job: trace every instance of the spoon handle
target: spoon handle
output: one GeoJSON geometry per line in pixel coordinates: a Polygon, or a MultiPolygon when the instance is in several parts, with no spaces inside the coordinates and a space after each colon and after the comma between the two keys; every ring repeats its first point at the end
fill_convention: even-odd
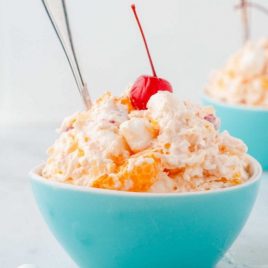
{"type": "Polygon", "coordinates": [[[43,4],[47,14],[49,18],[62,47],[69,64],[77,86],[80,94],[83,100],[86,109],[90,109],[92,104],[85,80],[84,80],[80,69],[75,51],[71,32],[65,0],[41,0],[43,4]]]}

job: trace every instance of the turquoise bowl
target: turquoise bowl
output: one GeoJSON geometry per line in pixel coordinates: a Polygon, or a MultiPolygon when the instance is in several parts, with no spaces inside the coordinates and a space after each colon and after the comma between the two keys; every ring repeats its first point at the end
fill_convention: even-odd
{"type": "Polygon", "coordinates": [[[202,99],[203,104],[208,105],[214,106],[217,114],[221,120],[221,130],[227,130],[230,134],[243,140],[247,144],[250,154],[258,160],[262,166],[264,170],[268,170],[268,109],[260,108],[253,108],[237,105],[238,106],[223,103],[206,96],[203,96],[202,99]]]}
{"type": "Polygon", "coordinates": [[[172,193],[168,194],[132,193],[81,187],[49,181],[39,176],[41,166],[31,172],[32,186],[34,194],[42,215],[56,238],[70,255],[80,268],[172,268],[176,267],[187,268],[205,268],[214,267],[234,241],[240,232],[248,217],[255,201],[261,174],[261,168],[256,160],[251,159],[252,176],[250,180],[242,185],[221,190],[193,193],[172,193]]]}

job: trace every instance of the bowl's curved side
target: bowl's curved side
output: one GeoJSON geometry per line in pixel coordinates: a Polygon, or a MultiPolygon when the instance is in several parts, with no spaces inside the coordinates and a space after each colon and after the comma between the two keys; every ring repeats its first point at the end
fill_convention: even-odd
{"type": "Polygon", "coordinates": [[[202,99],[203,104],[208,105],[214,106],[215,110],[221,121],[221,130],[225,130],[229,131],[232,135],[241,139],[246,143],[249,149],[249,153],[257,159],[259,160],[264,170],[268,170],[268,109],[256,109],[237,106],[227,105],[223,103],[214,100],[204,95],[202,99]]]}
{"type": "Polygon", "coordinates": [[[128,195],[107,195],[96,192],[77,191],[73,189],[55,187],[51,184],[44,183],[40,180],[32,179],[32,185],[34,194],[39,207],[47,223],[57,239],[80,267],[120,268],[149,267],[190,267],[212,267],[222,256],[233,242],[246,222],[255,200],[257,194],[259,178],[243,187],[232,190],[200,195],[179,195],[151,197],[139,196],[129,198],[128,195]]]}

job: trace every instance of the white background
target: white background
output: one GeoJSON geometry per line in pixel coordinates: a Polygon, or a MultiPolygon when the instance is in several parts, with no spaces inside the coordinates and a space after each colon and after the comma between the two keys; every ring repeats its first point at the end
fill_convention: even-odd
{"type": "MultiPolygon", "coordinates": [[[[63,117],[83,108],[72,76],[63,53],[44,11],[40,0],[0,0],[0,121],[1,125],[48,123],[53,122],[59,124],[63,117]]],[[[180,98],[186,98],[198,101],[202,88],[206,81],[209,73],[212,69],[221,66],[229,55],[241,45],[241,23],[239,13],[232,8],[237,1],[227,0],[137,0],[136,5],[147,36],[158,74],[167,79],[172,83],[176,93],[180,98]]],[[[75,41],[82,67],[92,95],[94,99],[106,90],[110,90],[115,94],[119,94],[141,74],[151,73],[139,32],[130,8],[131,0],[67,0],[75,41]]],[[[251,11],[253,38],[261,37],[268,33],[268,18],[257,11],[251,11]]],[[[263,5],[268,5],[268,0],[259,0],[263,5]]]]}

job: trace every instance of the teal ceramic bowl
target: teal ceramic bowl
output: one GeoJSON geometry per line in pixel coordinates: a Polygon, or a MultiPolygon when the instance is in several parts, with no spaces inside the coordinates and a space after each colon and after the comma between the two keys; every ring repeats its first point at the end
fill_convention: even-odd
{"type": "Polygon", "coordinates": [[[223,103],[206,96],[203,96],[202,100],[204,105],[209,105],[214,106],[217,114],[221,120],[221,130],[228,130],[232,135],[241,139],[247,144],[250,154],[258,160],[262,166],[264,170],[268,170],[268,109],[260,108],[252,108],[239,105],[236,106],[223,103]]]}
{"type": "Polygon", "coordinates": [[[256,160],[251,159],[252,166],[252,177],[247,183],[227,189],[196,193],[170,194],[132,193],[80,187],[49,181],[39,176],[40,167],[31,172],[32,186],[34,194],[42,215],[56,238],[70,255],[80,268],[172,268],[176,267],[187,268],[205,268],[214,267],[234,241],[240,232],[248,217],[255,201],[261,174],[261,168],[256,160]]]}

